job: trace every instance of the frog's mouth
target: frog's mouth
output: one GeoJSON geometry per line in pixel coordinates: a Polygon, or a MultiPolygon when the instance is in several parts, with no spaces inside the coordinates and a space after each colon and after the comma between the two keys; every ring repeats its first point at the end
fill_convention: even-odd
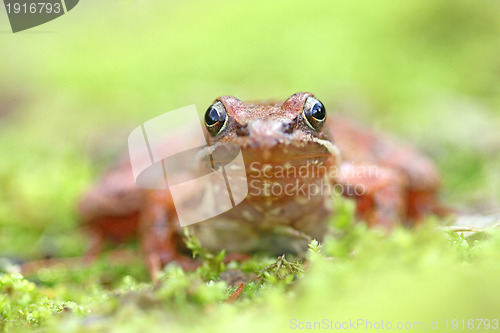
{"type": "MultiPolygon", "coordinates": [[[[259,146],[255,145],[238,145],[241,150],[246,166],[257,163],[276,165],[283,165],[287,164],[297,165],[312,164],[329,163],[337,166],[340,162],[340,154],[338,149],[335,144],[327,140],[316,138],[312,138],[307,143],[290,141],[288,142],[278,142],[272,145],[259,146]]],[[[227,145],[227,143],[217,143],[212,146],[212,151],[216,151],[219,147],[227,145]]]]}
{"type": "Polygon", "coordinates": [[[314,184],[318,185],[336,176],[336,166],[340,163],[338,150],[332,142],[315,138],[306,142],[295,142],[279,143],[265,147],[250,145],[240,146],[231,144],[238,151],[231,154],[219,152],[228,148],[227,144],[220,143],[212,146],[212,155],[214,164],[223,166],[228,165],[233,156],[241,151],[244,162],[247,180],[249,187],[249,196],[256,192],[255,200],[260,200],[261,194],[266,193],[271,183],[275,188],[290,189],[281,191],[276,195],[266,195],[266,197],[288,197],[301,194],[291,191],[293,189],[314,184]],[[225,162],[216,157],[224,157],[225,162]]]}
{"type": "Polygon", "coordinates": [[[339,161],[336,147],[329,141],[323,140],[325,144],[315,142],[281,145],[276,145],[268,148],[260,149],[248,147],[242,149],[243,157],[246,167],[248,181],[257,180],[284,183],[294,182],[298,181],[306,183],[313,182],[323,178],[330,173],[339,161]]]}
{"type": "Polygon", "coordinates": [[[299,142],[298,143],[292,142],[282,144],[278,144],[268,147],[242,147],[242,150],[245,161],[251,162],[274,163],[278,164],[283,163],[300,163],[300,161],[307,162],[307,161],[316,163],[324,161],[333,157],[337,162],[339,159],[339,152],[336,146],[331,141],[314,138],[309,142],[305,143],[299,142]]]}

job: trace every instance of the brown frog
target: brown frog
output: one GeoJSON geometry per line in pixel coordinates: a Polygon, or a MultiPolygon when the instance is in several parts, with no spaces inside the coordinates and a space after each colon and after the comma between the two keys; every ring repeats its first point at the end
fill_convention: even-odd
{"type": "MultiPolygon", "coordinates": [[[[275,255],[291,252],[300,253],[306,249],[308,241],[312,239],[322,240],[326,230],[326,220],[332,212],[331,197],[334,192],[355,199],[357,218],[371,226],[381,226],[388,229],[399,223],[412,225],[428,214],[443,213],[436,196],[440,181],[438,172],[431,161],[410,146],[374,133],[344,118],[328,115],[323,104],[312,93],[302,92],[293,95],[283,102],[243,102],[232,96],[219,97],[207,110],[204,118],[206,134],[209,146],[214,147],[222,143],[232,143],[240,147],[244,159],[249,192],[242,202],[223,214],[190,226],[192,231],[209,250],[225,249],[231,258],[260,251],[275,255]]],[[[125,159],[101,178],[80,201],[79,210],[83,220],[95,237],[87,256],[91,258],[98,254],[105,240],[122,242],[138,234],[149,270],[153,277],[166,263],[176,261],[185,268],[192,267],[192,260],[186,255],[182,236],[171,194],[168,190],[145,190],[138,187],[134,181],[129,160],[125,159]]],[[[190,139],[188,133],[185,138],[175,137],[164,145],[175,145],[178,140],[190,139]]]]}

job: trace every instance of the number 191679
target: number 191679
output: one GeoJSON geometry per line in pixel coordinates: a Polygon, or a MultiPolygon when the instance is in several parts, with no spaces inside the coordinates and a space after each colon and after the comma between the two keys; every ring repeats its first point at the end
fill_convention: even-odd
{"type": "Polygon", "coordinates": [[[41,2],[37,3],[25,4],[15,3],[12,4],[7,2],[6,6],[8,14],[14,13],[15,14],[21,13],[26,14],[35,14],[40,13],[38,14],[44,13],[49,14],[53,13],[57,14],[61,13],[62,8],[60,3],[46,3],[41,2]]]}

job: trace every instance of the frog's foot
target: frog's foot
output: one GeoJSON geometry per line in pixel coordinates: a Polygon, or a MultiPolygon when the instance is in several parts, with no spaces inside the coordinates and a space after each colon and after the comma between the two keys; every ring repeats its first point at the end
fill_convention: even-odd
{"type": "Polygon", "coordinates": [[[378,225],[390,230],[395,225],[405,220],[406,214],[406,198],[407,194],[406,187],[406,179],[397,171],[375,165],[343,163],[340,168],[338,183],[342,185],[343,195],[356,199],[356,212],[357,218],[366,222],[370,226],[378,225]]]}
{"type": "Polygon", "coordinates": [[[440,217],[445,217],[454,214],[453,210],[449,208],[442,205],[439,201],[437,197],[436,191],[432,190],[415,190],[409,189],[407,196],[407,218],[409,224],[415,223],[423,220],[426,216],[430,214],[434,214],[440,217]]]}
{"type": "Polygon", "coordinates": [[[164,252],[152,252],[146,253],[146,261],[149,272],[153,282],[155,282],[158,274],[167,264],[174,263],[181,267],[185,271],[190,271],[194,270],[201,265],[201,262],[189,257],[188,256],[170,252],[164,252]]]}
{"type": "Polygon", "coordinates": [[[89,247],[87,249],[84,255],[84,260],[83,260],[85,264],[90,264],[94,262],[102,251],[104,246],[105,240],[101,233],[93,233],[91,236],[89,247]]]}

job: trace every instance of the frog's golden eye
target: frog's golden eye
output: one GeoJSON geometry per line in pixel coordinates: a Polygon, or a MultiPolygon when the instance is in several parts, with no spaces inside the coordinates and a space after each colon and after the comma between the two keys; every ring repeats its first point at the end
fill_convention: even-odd
{"type": "Polygon", "coordinates": [[[227,122],[227,113],[224,106],[222,102],[218,101],[210,106],[207,110],[204,117],[205,121],[205,125],[209,133],[214,136],[218,135],[225,127],[227,122]]]}
{"type": "Polygon", "coordinates": [[[317,131],[321,129],[325,122],[326,118],[326,110],[323,104],[319,100],[314,97],[310,96],[305,102],[303,110],[304,118],[309,127],[317,131]]]}

